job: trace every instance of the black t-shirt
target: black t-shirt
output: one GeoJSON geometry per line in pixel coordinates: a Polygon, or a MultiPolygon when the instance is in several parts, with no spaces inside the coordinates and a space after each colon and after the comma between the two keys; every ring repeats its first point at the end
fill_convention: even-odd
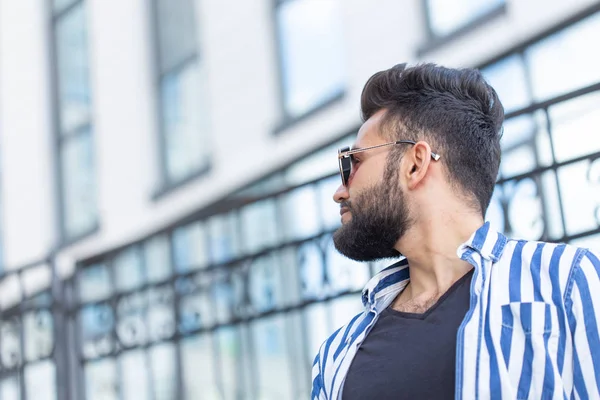
{"type": "Polygon", "coordinates": [[[344,385],[343,400],[366,399],[425,399],[429,400],[444,399],[453,399],[455,390],[455,368],[457,331],[469,308],[470,296],[470,285],[473,269],[452,285],[450,289],[428,310],[422,314],[398,312],[389,307],[382,312],[374,327],[360,347],[350,367],[344,385]]]}

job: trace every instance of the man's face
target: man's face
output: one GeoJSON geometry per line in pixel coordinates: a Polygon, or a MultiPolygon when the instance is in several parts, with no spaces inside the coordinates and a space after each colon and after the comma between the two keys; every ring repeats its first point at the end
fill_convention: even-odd
{"type": "MultiPolygon", "coordinates": [[[[338,251],[349,258],[359,261],[370,261],[385,258],[396,257],[400,254],[393,247],[411,225],[408,209],[403,192],[398,182],[399,160],[388,166],[387,157],[391,147],[370,150],[356,154],[356,160],[346,187],[340,186],[334,195],[334,200],[341,205],[342,225],[333,235],[334,245],[338,251]]],[[[365,122],[359,131],[354,148],[363,148],[388,142],[380,135],[379,125],[383,113],[379,112],[365,122]]]]}

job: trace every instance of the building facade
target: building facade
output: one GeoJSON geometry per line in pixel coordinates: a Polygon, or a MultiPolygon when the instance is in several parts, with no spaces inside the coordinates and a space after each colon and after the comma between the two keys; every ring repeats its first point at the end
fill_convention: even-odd
{"type": "Polygon", "coordinates": [[[593,42],[600,36],[600,2],[588,0],[455,0],[382,0],[375,3],[363,0],[0,0],[0,255],[0,399],[300,399],[310,397],[310,365],[322,340],[361,309],[359,294],[365,282],[386,263],[354,263],[336,253],[330,236],[339,224],[339,213],[331,197],[338,184],[336,149],[352,142],[359,125],[359,97],[369,75],[401,62],[431,61],[448,66],[479,67],[499,93],[506,110],[501,171],[487,218],[509,236],[537,240],[561,241],[600,248],[600,50],[593,42]]]}

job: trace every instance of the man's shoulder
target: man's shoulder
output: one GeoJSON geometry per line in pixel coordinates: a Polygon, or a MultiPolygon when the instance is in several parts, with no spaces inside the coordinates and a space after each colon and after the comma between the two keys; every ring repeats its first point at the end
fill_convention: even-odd
{"type": "Polygon", "coordinates": [[[358,330],[360,329],[361,323],[368,314],[366,311],[362,311],[353,317],[344,325],[340,327],[335,331],[321,344],[318,355],[321,364],[326,365],[329,361],[333,359],[337,360],[341,353],[345,353],[347,349],[356,338],[358,330]]]}

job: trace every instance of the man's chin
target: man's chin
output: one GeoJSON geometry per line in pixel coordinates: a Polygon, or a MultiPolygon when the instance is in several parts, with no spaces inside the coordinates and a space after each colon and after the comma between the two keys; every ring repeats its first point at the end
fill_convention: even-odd
{"type": "Polygon", "coordinates": [[[350,212],[346,212],[341,215],[341,223],[344,224],[350,221],[352,217],[350,212]]]}

